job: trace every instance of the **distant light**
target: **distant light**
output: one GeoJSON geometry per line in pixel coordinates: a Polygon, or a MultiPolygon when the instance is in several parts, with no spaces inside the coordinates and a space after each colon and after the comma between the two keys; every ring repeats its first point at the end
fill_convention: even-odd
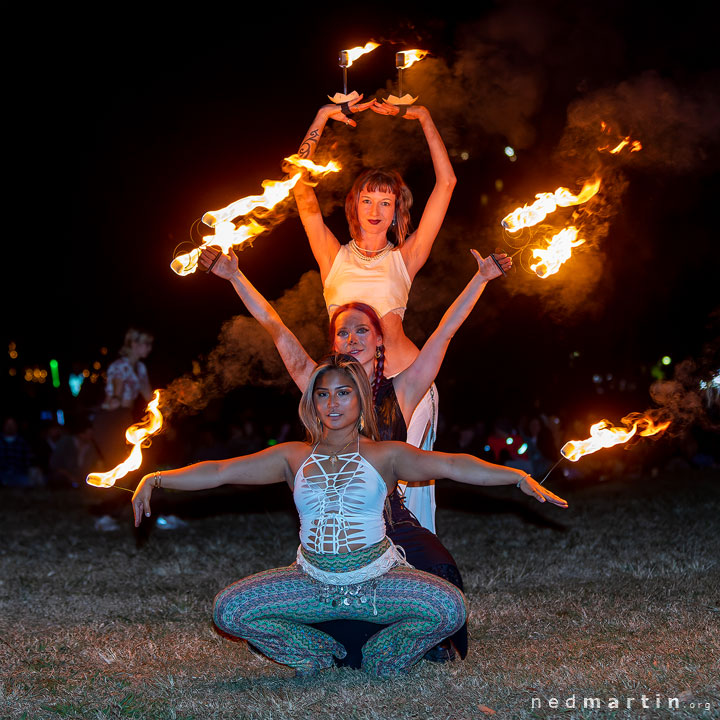
{"type": "Polygon", "coordinates": [[[606,376],[606,380],[608,381],[612,381],[613,380],[613,376],[612,373],[608,373],[606,376]]]}
{"type": "Polygon", "coordinates": [[[521,455],[525,453],[527,451],[528,447],[527,443],[523,443],[517,451],[519,455],[521,455]]]}
{"type": "Polygon", "coordinates": [[[486,452],[490,452],[491,450],[491,446],[487,444],[484,447],[484,451],[486,452]]]}
{"type": "Polygon", "coordinates": [[[272,438],[267,441],[268,446],[272,446],[277,445],[278,442],[277,439],[272,438]]]}
{"type": "Polygon", "coordinates": [[[580,357],[580,352],[578,351],[574,351],[570,354],[575,358],[580,357]]]}
{"type": "Polygon", "coordinates": [[[53,387],[58,388],[60,387],[59,368],[57,360],[51,359],[49,363],[50,368],[51,372],[52,382],[53,387]]]}
{"type": "Polygon", "coordinates": [[[65,422],[64,413],[62,409],[58,409],[56,412],[57,421],[59,425],[64,426],[65,422]]]}
{"type": "Polygon", "coordinates": [[[484,193],[480,195],[480,200],[481,206],[487,206],[489,201],[488,195],[484,193]]]}
{"type": "Polygon", "coordinates": [[[75,398],[79,395],[84,379],[85,379],[83,374],[77,374],[71,373],[69,377],[68,382],[70,389],[71,393],[75,398]]]}
{"type": "Polygon", "coordinates": [[[470,156],[468,151],[462,151],[460,154],[460,158],[463,160],[468,160],[470,156]]]}
{"type": "Polygon", "coordinates": [[[100,353],[103,355],[107,355],[108,351],[107,347],[101,347],[100,349],[100,353]]]}
{"type": "Polygon", "coordinates": [[[598,374],[594,374],[592,378],[593,382],[597,384],[602,382],[602,376],[598,374]]]}
{"type": "Polygon", "coordinates": [[[506,440],[506,444],[508,445],[512,445],[514,443],[514,439],[512,437],[508,437],[506,440]]]}
{"type": "Polygon", "coordinates": [[[514,150],[511,146],[507,146],[503,149],[507,157],[511,158],[511,157],[515,156],[515,152],[514,150]]]}
{"type": "Polygon", "coordinates": [[[93,369],[98,370],[101,368],[101,363],[97,361],[96,360],[93,364],[93,369]]]}
{"type": "Polygon", "coordinates": [[[494,184],[495,186],[496,191],[500,192],[504,189],[504,184],[502,179],[496,179],[494,184]]]}
{"type": "Polygon", "coordinates": [[[15,359],[18,357],[18,354],[16,350],[10,350],[9,353],[10,358],[15,359]]]}
{"type": "Polygon", "coordinates": [[[661,362],[664,365],[670,365],[671,363],[672,362],[670,357],[666,355],[662,357],[661,362]]]}

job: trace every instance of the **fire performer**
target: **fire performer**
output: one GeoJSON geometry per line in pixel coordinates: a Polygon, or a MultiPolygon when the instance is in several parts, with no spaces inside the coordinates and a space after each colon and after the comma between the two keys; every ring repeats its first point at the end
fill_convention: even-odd
{"type": "MultiPolygon", "coordinates": [[[[416,406],[433,382],[443,361],[450,340],[469,314],[489,281],[511,267],[512,260],[504,254],[498,255],[498,261],[475,254],[479,270],[443,317],[438,327],[410,366],[390,380],[384,376],[384,339],[380,320],[369,305],[354,303],[338,308],[331,319],[330,336],[334,351],[350,354],[361,363],[373,388],[373,402],[381,439],[403,441],[407,439],[407,425],[416,406]]],[[[288,371],[300,390],[305,392],[316,365],[293,333],[287,327],[272,306],[254,287],[238,267],[237,256],[230,250],[226,256],[211,247],[204,250],[199,259],[200,268],[211,268],[215,274],[229,280],[249,311],[271,335],[288,371]]],[[[387,533],[392,540],[402,544],[412,565],[440,576],[463,588],[461,575],[453,558],[434,533],[421,526],[415,516],[407,508],[399,491],[390,494],[387,533]]],[[[374,629],[336,626],[325,629],[336,637],[342,637],[350,652],[349,665],[360,663],[356,651],[362,643],[358,640],[374,629]]],[[[463,659],[467,652],[467,631],[465,626],[451,639],[463,659]]],[[[432,658],[442,660],[452,657],[451,647],[433,649],[432,658]]]]}
{"type": "MultiPolygon", "coordinates": [[[[312,159],[326,124],[330,119],[356,126],[352,114],[370,109],[381,115],[404,115],[404,119],[420,121],[429,148],[437,181],[425,207],[417,230],[409,234],[412,194],[398,173],[375,169],[368,170],[357,178],[346,199],[345,207],[351,239],[343,245],[326,225],[312,187],[300,181],[293,188],[299,213],[320,271],[329,314],[342,305],[368,299],[380,317],[386,357],[385,373],[390,378],[409,367],[420,351],[404,333],[403,318],[412,281],[427,260],[448,208],[456,180],[445,146],[427,108],[420,106],[398,106],[375,101],[360,103],[361,97],[343,108],[332,103],[321,107],[304,138],[298,152],[301,157],[312,159]]],[[[436,428],[438,399],[436,387],[432,386],[419,404],[408,426],[408,442],[424,449],[432,449],[436,428]]],[[[406,502],[426,528],[434,529],[434,482],[406,489],[406,502]]]]}
{"type": "Polygon", "coordinates": [[[383,509],[400,476],[415,482],[441,476],[473,485],[516,485],[526,494],[565,508],[568,504],[536,483],[529,475],[507,467],[494,465],[471,456],[421,451],[405,443],[378,441],[370,387],[364,367],[351,356],[334,355],[314,368],[300,403],[299,414],[307,432],[307,442],[287,442],[241,458],[196,464],[182,469],[148,474],[141,480],[132,500],[136,526],[151,513],[151,495],[155,486],[183,490],[202,490],[226,484],[260,485],[286,482],[292,491],[300,519],[300,543],[295,564],[246,577],[220,592],[215,599],[214,621],[224,632],[245,639],[273,660],[294,668],[297,675],[309,675],[330,667],[347,652],[341,644],[310,624],[337,618],[357,618],[387,626],[364,644],[362,666],[369,674],[382,677],[406,672],[433,646],[456,631],[466,620],[466,597],[453,584],[408,566],[401,550],[386,536],[383,509]]]}

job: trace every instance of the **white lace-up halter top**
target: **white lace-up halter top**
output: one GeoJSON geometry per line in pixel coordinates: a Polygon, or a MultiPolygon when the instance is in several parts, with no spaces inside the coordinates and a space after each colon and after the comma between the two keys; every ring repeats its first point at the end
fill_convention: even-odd
{"type": "Polygon", "coordinates": [[[357,450],[338,454],[336,466],[330,472],[326,469],[330,462],[330,456],[316,453],[317,445],[296,473],[293,493],[300,520],[300,542],[310,551],[323,554],[331,553],[336,554],[360,550],[375,544],[385,538],[384,505],[387,494],[387,485],[376,469],[359,454],[359,437],[357,450]]]}

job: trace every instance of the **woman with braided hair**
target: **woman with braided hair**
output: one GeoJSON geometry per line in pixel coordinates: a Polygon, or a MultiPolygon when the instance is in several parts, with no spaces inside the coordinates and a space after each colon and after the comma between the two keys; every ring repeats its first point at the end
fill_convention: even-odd
{"type": "MultiPolygon", "coordinates": [[[[444,315],[438,327],[426,342],[414,362],[390,381],[383,374],[384,359],[382,327],[377,315],[370,306],[359,303],[352,303],[336,309],[331,319],[330,334],[333,351],[347,354],[359,361],[373,386],[374,404],[380,439],[405,441],[408,423],[418,403],[433,382],[439,370],[452,337],[470,313],[488,282],[510,268],[512,260],[505,255],[483,258],[473,250],[478,266],[477,272],[444,315]]],[[[251,314],[270,334],[288,371],[300,390],[304,392],[316,367],[315,363],[269,302],[260,294],[238,267],[237,257],[232,250],[226,255],[211,247],[203,250],[199,260],[200,266],[229,281],[251,314]]],[[[404,547],[408,560],[413,566],[444,578],[462,589],[462,579],[454,559],[434,533],[424,528],[404,505],[401,494],[395,489],[389,496],[390,511],[386,517],[388,537],[404,547]]],[[[355,624],[348,632],[338,626],[327,629],[348,648],[348,664],[358,663],[359,643],[352,640],[362,635],[355,624]]],[[[467,654],[467,631],[464,625],[451,639],[462,658],[467,654]]],[[[437,660],[452,657],[451,647],[437,650],[437,660]]],[[[367,627],[364,632],[373,632],[377,628],[367,627]]]]}
{"type": "Polygon", "coordinates": [[[136,526],[151,513],[151,495],[155,486],[179,490],[202,490],[226,484],[256,485],[286,482],[292,491],[300,519],[300,543],[295,564],[246,577],[220,592],[215,599],[214,618],[216,625],[229,634],[245,639],[269,658],[295,669],[296,675],[307,676],[332,666],[335,659],[347,655],[344,645],[314,625],[324,620],[353,619],[384,627],[362,645],[362,668],[376,678],[406,673],[434,646],[465,623],[466,603],[463,593],[449,582],[409,566],[394,542],[386,534],[382,510],[400,475],[413,481],[439,476],[474,485],[515,485],[528,495],[566,508],[568,504],[519,470],[490,464],[472,456],[420,451],[404,442],[378,442],[369,383],[363,366],[348,356],[334,355],[312,369],[298,409],[307,433],[307,441],[282,443],[251,455],[222,461],[205,462],[180,469],[145,475],[131,498],[136,526]]]}

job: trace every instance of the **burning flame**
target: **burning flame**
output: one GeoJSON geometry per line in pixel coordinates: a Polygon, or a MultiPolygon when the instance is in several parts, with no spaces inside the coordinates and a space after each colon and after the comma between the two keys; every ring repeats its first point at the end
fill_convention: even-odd
{"type": "Polygon", "coordinates": [[[344,67],[348,67],[352,66],[353,62],[363,55],[368,53],[377,48],[380,44],[370,41],[365,44],[365,46],[360,46],[350,49],[341,51],[341,56],[344,62],[344,67]]]}
{"type": "Polygon", "coordinates": [[[609,421],[604,419],[597,423],[592,425],[590,429],[590,437],[584,440],[572,440],[566,443],[561,449],[561,454],[570,461],[576,462],[585,455],[626,442],[637,434],[644,437],[652,436],[661,433],[670,425],[672,421],[665,421],[657,424],[647,414],[637,413],[632,413],[621,420],[625,427],[614,427],[609,421]]]}
{"type": "Polygon", "coordinates": [[[160,400],[160,390],[154,392],[154,397],[147,407],[147,415],[140,423],[130,426],[126,432],[126,441],[133,446],[128,459],[112,470],[104,473],[92,473],[87,476],[86,483],[98,487],[112,487],[117,480],[140,467],[142,460],[142,446],[147,447],[150,443],[149,438],[159,432],[163,424],[163,418],[158,408],[160,400]]]}
{"type": "Polygon", "coordinates": [[[417,62],[420,61],[426,57],[429,51],[416,49],[398,52],[396,55],[396,67],[399,69],[407,69],[417,62]]]}
{"type": "MultiPolygon", "coordinates": [[[[609,144],[598,148],[599,152],[607,151],[611,154],[617,154],[622,151],[625,147],[629,146],[630,148],[629,152],[637,152],[642,149],[642,145],[640,141],[632,140],[630,136],[627,136],[621,140],[615,147],[611,149],[609,144]]],[[[608,135],[611,131],[611,127],[601,120],[601,132],[608,135]]]]}
{"type": "Polygon", "coordinates": [[[572,249],[585,243],[585,239],[577,239],[577,230],[573,225],[562,230],[553,237],[545,249],[533,249],[533,258],[540,258],[537,263],[530,265],[530,269],[536,273],[538,277],[544,278],[557,272],[565,261],[571,257],[572,249]]]}
{"type": "MultiPolygon", "coordinates": [[[[244,197],[219,210],[209,211],[203,215],[202,222],[215,230],[215,234],[202,237],[203,243],[188,253],[177,256],[171,263],[172,270],[182,277],[196,271],[199,258],[203,249],[210,245],[220,247],[226,254],[230,247],[241,245],[264,231],[265,227],[251,219],[247,224],[237,227],[232,220],[263,208],[267,213],[287,197],[302,176],[301,172],[297,172],[287,179],[282,181],[266,180],[262,182],[263,194],[244,197]]],[[[304,168],[314,175],[319,176],[338,171],[342,168],[338,162],[331,161],[324,165],[319,165],[296,154],[284,159],[286,163],[299,170],[304,168]]]]}
{"type": "Polygon", "coordinates": [[[536,194],[536,201],[531,205],[527,205],[516,209],[502,220],[503,227],[512,232],[535,225],[540,222],[549,214],[553,212],[559,207],[567,207],[585,203],[597,193],[601,183],[600,179],[587,181],[578,195],[573,195],[568,188],[560,187],[553,193],[542,193],[536,194]]]}

